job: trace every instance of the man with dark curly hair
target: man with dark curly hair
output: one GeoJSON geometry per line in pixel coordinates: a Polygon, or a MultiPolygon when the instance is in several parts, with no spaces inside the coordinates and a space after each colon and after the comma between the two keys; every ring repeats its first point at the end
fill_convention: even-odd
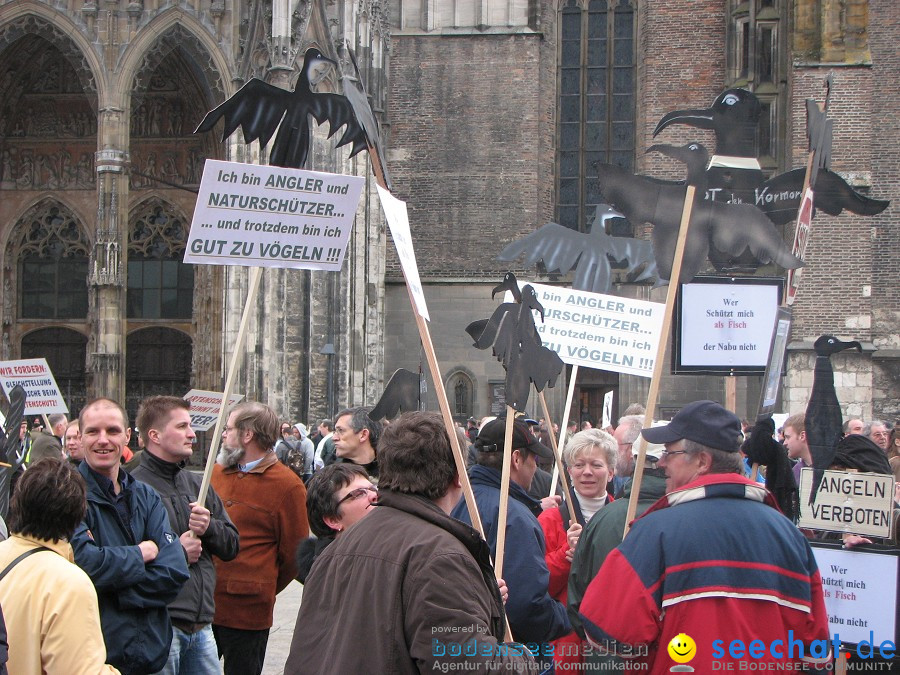
{"type": "Polygon", "coordinates": [[[322,554],[310,573],[284,673],[414,673],[447,670],[526,672],[534,663],[522,645],[503,644],[503,608],[487,545],[472,528],[448,516],[463,491],[445,427],[438,414],[419,412],[404,414],[390,424],[379,442],[379,499],[374,510],[343,533],[322,554]]]}

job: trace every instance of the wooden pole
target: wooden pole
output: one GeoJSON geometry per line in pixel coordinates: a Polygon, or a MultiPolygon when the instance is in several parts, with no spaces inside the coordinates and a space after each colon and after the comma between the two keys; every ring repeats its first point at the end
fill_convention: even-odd
{"type": "Polygon", "coordinates": [[[734,375],[725,376],[725,405],[726,409],[736,414],[737,405],[736,404],[736,378],[734,375]]]}
{"type": "MultiPolygon", "coordinates": [[[[448,434],[464,496],[472,524],[482,537],[486,538],[480,516],[468,476],[465,457],[455,430],[455,426],[434,349],[427,323],[417,310],[414,299],[407,285],[409,295],[417,325],[434,385],[437,399],[448,434]]],[[[497,569],[499,574],[499,563],[497,569]]]]}
{"type": "MultiPolygon", "coordinates": [[[[688,184],[684,203],[678,239],[676,245],[667,293],[664,316],[648,398],[643,426],[648,429],[652,424],[661,380],[666,347],[674,310],[674,303],[677,292],[685,245],[696,187],[688,184]]],[[[638,449],[638,456],[635,462],[632,484],[623,537],[627,535],[630,524],[636,513],[646,455],[646,442],[641,434],[636,441],[638,449]]]]}
{"type": "MultiPolygon", "coordinates": [[[[578,371],[578,365],[573,365],[569,383],[565,407],[561,421],[560,434],[560,438],[563,439],[563,447],[565,446],[568,421],[574,394],[578,371]]],[[[555,495],[557,483],[560,475],[560,469],[556,464],[554,467],[549,496],[555,495]]]]}
{"type": "Polygon", "coordinates": [[[504,439],[503,458],[497,532],[497,541],[495,559],[495,573],[498,579],[502,578],[502,571],[504,556],[510,474],[510,470],[515,410],[507,404],[506,409],[506,422],[504,439]]]}
{"type": "Polygon", "coordinates": [[[251,267],[247,295],[229,368],[226,379],[224,392],[214,432],[210,449],[197,499],[197,504],[204,505],[217,455],[225,420],[224,416],[233,388],[238,367],[242,359],[243,346],[245,342],[250,313],[253,305],[257,300],[257,295],[262,273],[262,269],[258,267],[251,267]]]}
{"type": "MultiPolygon", "coordinates": [[[[555,434],[553,433],[552,424],[544,393],[539,391],[539,397],[548,429],[552,449],[554,453],[555,461],[555,471],[562,482],[564,493],[569,506],[570,516],[580,525],[584,526],[584,523],[578,517],[578,510],[574,508],[575,498],[573,490],[568,480],[565,468],[555,434]]],[[[551,497],[553,493],[551,490],[551,497]]]]}

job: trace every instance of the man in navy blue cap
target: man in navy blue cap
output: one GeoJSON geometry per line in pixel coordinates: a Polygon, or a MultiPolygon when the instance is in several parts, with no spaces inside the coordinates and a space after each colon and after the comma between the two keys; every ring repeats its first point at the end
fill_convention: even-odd
{"type": "MultiPolygon", "coordinates": [[[[509,598],[505,607],[513,638],[539,652],[533,656],[547,668],[552,662],[551,641],[571,631],[565,607],[549,595],[549,571],[546,564],[544,535],[536,517],[541,511],[540,502],[527,493],[537,469],[536,457],[553,458],[553,453],[532,434],[525,422],[516,419],[513,426],[512,447],[509,454],[510,478],[506,531],[505,554],[502,576],[509,589],[509,598]]],[[[496,556],[501,480],[504,455],[506,418],[500,417],[484,425],[475,441],[476,463],[470,470],[470,481],[492,556],[496,556]]],[[[465,501],[461,499],[450,515],[466,523],[472,523],[465,501]]]]}
{"type": "Polygon", "coordinates": [[[829,629],[820,575],[807,540],[779,510],[770,493],[744,476],[739,448],[742,439],[740,419],[711,400],[687,404],[668,425],[641,430],[646,441],[666,446],[658,465],[665,470],[668,492],[635,522],[624,542],[609,555],[586,591],[579,610],[587,637],[598,645],[614,643],[632,648],[632,653],[647,661],[649,672],[662,673],[689,668],[701,674],[721,670],[763,670],[787,668],[799,670],[804,662],[825,663],[830,659],[829,629]]]}

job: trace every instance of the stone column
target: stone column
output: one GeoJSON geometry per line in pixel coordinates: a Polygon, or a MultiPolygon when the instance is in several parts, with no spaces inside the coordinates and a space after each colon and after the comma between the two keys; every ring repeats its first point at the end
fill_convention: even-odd
{"type": "Polygon", "coordinates": [[[102,149],[96,153],[98,208],[94,241],[89,264],[89,298],[92,308],[91,316],[96,316],[89,342],[88,366],[89,378],[89,397],[104,396],[125,403],[125,356],[126,306],[125,300],[128,229],[127,207],[129,186],[127,172],[128,154],[121,140],[123,127],[127,132],[127,121],[123,109],[107,108],[100,111],[98,136],[102,149]],[[107,141],[117,138],[121,142],[114,144],[107,141]]]}

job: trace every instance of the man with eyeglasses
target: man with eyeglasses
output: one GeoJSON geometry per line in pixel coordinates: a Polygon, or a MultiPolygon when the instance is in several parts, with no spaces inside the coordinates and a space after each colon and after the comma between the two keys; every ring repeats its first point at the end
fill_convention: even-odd
{"type": "Polygon", "coordinates": [[[337,416],[332,437],[334,439],[337,461],[355,464],[363,467],[373,479],[378,479],[378,464],[376,454],[376,450],[381,431],[381,424],[371,419],[366,408],[356,407],[341,411],[337,416]]]}
{"type": "Polygon", "coordinates": [[[697,673],[710,673],[715,670],[774,669],[787,662],[792,669],[801,669],[804,662],[824,664],[831,656],[810,648],[812,641],[830,641],[821,577],[809,544],[797,528],[778,509],[772,494],[743,475],[740,419],[713,401],[698,401],[685,406],[668,425],[641,430],[646,441],[666,446],[658,465],[665,470],[667,493],[636,521],[621,545],[610,554],[585,592],[579,613],[588,639],[600,645],[610,640],[631,648],[653,673],[665,673],[675,664],[666,646],[683,632],[697,645],[689,666],[697,673]],[[743,652],[728,651],[733,641],[744,642],[743,652]],[[766,645],[751,656],[747,644],[766,645]],[[794,647],[788,652],[788,639],[794,647]]]}
{"type": "MultiPolygon", "coordinates": [[[[310,571],[284,671],[285,675],[332,673],[391,673],[396,675],[447,671],[527,673],[533,662],[523,645],[503,645],[503,608],[487,545],[475,530],[449,515],[463,492],[446,429],[438,413],[414,412],[401,415],[386,429],[380,445],[380,480],[377,507],[341,534],[321,554],[310,571]]],[[[361,486],[343,496],[359,495],[355,501],[366,498],[372,486],[361,486]]],[[[324,520],[333,530],[340,522],[324,520]]]]}
{"type": "Polygon", "coordinates": [[[215,612],[213,628],[219,653],[224,656],[224,675],[258,675],[262,671],[276,594],[283,590],[296,576],[295,553],[298,545],[308,534],[305,485],[293,472],[278,460],[273,450],[279,430],[278,416],[270,407],[257,402],[244,402],[235,407],[227,419],[222,445],[212,477],[212,485],[222,500],[229,516],[240,534],[240,550],[236,558],[228,562],[216,560],[215,612]]]}

